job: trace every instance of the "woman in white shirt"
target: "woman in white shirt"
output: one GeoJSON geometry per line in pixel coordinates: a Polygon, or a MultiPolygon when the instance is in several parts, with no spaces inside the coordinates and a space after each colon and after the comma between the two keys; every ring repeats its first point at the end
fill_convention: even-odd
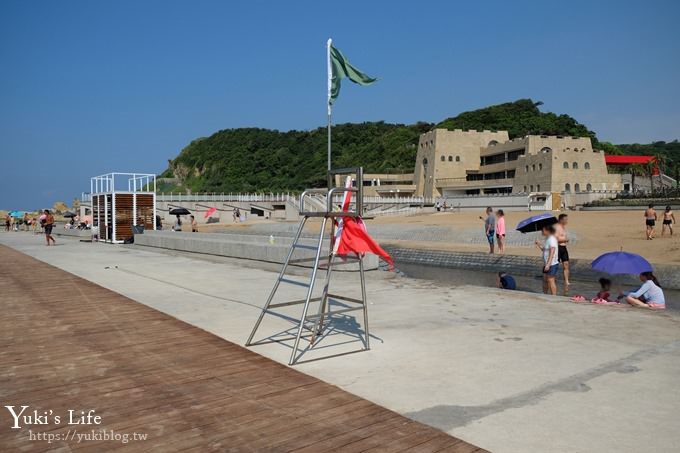
{"type": "Polygon", "coordinates": [[[643,283],[641,287],[638,290],[628,293],[624,299],[630,304],[637,307],[656,309],[665,309],[665,299],[663,291],[660,286],[658,281],[652,272],[644,272],[640,274],[640,279],[643,283]]]}
{"type": "Polygon", "coordinates": [[[555,229],[553,225],[543,227],[542,232],[545,239],[543,244],[536,240],[536,244],[543,252],[543,260],[544,264],[543,269],[543,289],[545,294],[557,295],[556,277],[559,267],[558,252],[558,242],[555,236],[555,229]]]}

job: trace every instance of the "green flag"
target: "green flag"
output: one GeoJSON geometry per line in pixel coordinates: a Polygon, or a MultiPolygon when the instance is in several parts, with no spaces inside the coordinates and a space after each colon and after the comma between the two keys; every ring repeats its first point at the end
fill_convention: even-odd
{"type": "Polygon", "coordinates": [[[328,65],[329,86],[328,99],[329,109],[340,93],[341,79],[346,77],[353,82],[362,85],[370,85],[378,79],[373,78],[362,72],[355,67],[351,65],[344,55],[337,48],[333,47],[329,39],[328,48],[328,56],[329,60],[328,65]]]}

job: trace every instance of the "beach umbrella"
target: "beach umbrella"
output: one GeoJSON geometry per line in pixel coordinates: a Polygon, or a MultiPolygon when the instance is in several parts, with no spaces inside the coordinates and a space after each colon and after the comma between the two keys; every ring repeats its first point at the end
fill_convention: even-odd
{"type": "Polygon", "coordinates": [[[546,226],[555,225],[558,221],[556,217],[550,213],[540,214],[541,215],[532,216],[523,220],[517,225],[516,230],[524,233],[540,231],[546,226]]]}
{"type": "Polygon", "coordinates": [[[204,216],[204,218],[208,218],[217,211],[217,209],[213,207],[210,207],[206,212],[204,216]]]}
{"type": "Polygon", "coordinates": [[[16,211],[11,211],[9,214],[10,216],[15,218],[19,217],[23,217],[24,216],[24,212],[22,211],[18,211],[14,210],[16,211]]]}
{"type": "Polygon", "coordinates": [[[62,217],[67,218],[73,218],[77,216],[78,215],[72,212],[68,211],[62,215],[64,216],[62,217]]]}
{"type": "Polygon", "coordinates": [[[179,216],[180,215],[190,215],[191,213],[188,209],[181,207],[179,208],[174,208],[169,211],[170,214],[173,215],[179,216]]]}
{"type": "Polygon", "coordinates": [[[629,274],[636,275],[645,272],[652,272],[652,266],[646,259],[639,255],[621,251],[609,252],[601,255],[594,260],[591,264],[592,269],[610,274],[629,274]]]}

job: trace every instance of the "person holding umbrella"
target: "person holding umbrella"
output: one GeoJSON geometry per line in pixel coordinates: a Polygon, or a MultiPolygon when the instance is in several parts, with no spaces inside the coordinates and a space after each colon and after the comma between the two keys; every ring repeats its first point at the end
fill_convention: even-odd
{"type": "Polygon", "coordinates": [[[543,270],[543,291],[545,294],[556,295],[557,293],[556,276],[559,268],[558,251],[558,242],[555,236],[555,227],[552,225],[544,225],[542,228],[542,233],[545,240],[542,245],[537,239],[536,243],[537,247],[543,252],[543,259],[544,263],[543,270]]]}

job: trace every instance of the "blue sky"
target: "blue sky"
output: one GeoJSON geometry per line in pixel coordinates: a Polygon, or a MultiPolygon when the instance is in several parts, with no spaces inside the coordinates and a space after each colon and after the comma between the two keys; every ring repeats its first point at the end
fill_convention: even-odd
{"type": "Polygon", "coordinates": [[[252,126],[282,129],[311,129],[325,123],[325,40],[330,36],[355,65],[382,80],[370,87],[344,86],[333,115],[338,122],[383,120],[391,122],[438,121],[466,110],[527,97],[544,102],[543,110],[570,114],[597,132],[600,139],[621,143],[680,139],[680,1],[526,1],[430,2],[212,1],[36,1],[4,0],[0,8],[0,208],[29,209],[52,205],[55,200],[69,201],[89,188],[89,176],[114,171],[161,172],[190,140],[226,128],[252,126]]]}

